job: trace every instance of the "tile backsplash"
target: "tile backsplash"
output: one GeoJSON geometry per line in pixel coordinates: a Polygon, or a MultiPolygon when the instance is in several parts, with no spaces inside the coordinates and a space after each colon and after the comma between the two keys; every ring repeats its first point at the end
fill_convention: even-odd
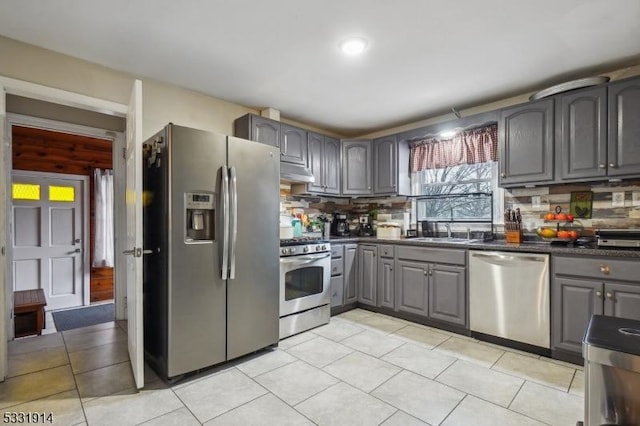
{"type": "Polygon", "coordinates": [[[593,210],[591,219],[575,219],[575,225],[583,228],[583,234],[592,234],[593,229],[602,228],[640,228],[640,180],[630,180],[621,182],[601,182],[560,185],[553,185],[546,187],[525,188],[505,191],[505,208],[521,208],[524,228],[532,232],[539,226],[544,225],[543,215],[548,212],[552,212],[556,206],[560,206],[563,212],[569,212],[571,192],[582,191],[593,191],[593,210]],[[540,197],[540,207],[532,207],[532,197],[540,197]],[[617,202],[613,203],[614,196],[617,202]],[[619,205],[614,207],[614,203],[619,205]]]}

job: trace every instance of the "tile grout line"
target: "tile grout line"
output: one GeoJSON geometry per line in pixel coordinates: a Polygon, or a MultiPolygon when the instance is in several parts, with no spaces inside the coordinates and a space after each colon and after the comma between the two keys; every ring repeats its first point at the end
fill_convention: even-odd
{"type": "Polygon", "coordinates": [[[469,394],[465,392],[465,393],[464,397],[460,400],[442,420],[443,421],[439,422],[439,425],[442,425],[447,419],[460,405],[470,394],[469,394]]]}
{"type": "MultiPolygon", "coordinates": [[[[174,395],[182,405],[183,407],[187,409],[187,410],[200,425],[204,424],[198,418],[195,414],[190,408],[180,397],[172,387],[168,387],[174,395]]],[[[180,408],[177,409],[173,411],[176,411],[180,409],[180,408]]]]}
{"type": "Polygon", "coordinates": [[[80,394],[80,393],[76,377],[76,375],[73,371],[73,367],[71,363],[69,350],[68,349],[66,340],[63,332],[60,332],[61,337],[64,345],[65,351],[69,360],[69,368],[71,371],[78,399],[80,403],[81,408],[84,420],[88,425],[88,420],[85,408],[85,405],[80,394]]]}

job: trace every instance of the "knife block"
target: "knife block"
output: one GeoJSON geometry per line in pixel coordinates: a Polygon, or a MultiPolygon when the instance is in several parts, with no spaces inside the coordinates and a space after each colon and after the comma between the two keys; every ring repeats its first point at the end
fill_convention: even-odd
{"type": "Polygon", "coordinates": [[[505,236],[507,244],[508,243],[522,243],[524,238],[523,239],[523,234],[522,230],[516,230],[512,231],[505,231],[505,236]]]}

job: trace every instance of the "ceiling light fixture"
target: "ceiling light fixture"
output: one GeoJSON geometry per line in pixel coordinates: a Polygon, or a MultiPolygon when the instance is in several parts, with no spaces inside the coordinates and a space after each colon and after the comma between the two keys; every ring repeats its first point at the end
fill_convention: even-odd
{"type": "Polygon", "coordinates": [[[356,37],[350,38],[343,41],[340,45],[340,49],[344,54],[349,55],[357,55],[363,52],[368,44],[366,42],[363,38],[356,37]]]}

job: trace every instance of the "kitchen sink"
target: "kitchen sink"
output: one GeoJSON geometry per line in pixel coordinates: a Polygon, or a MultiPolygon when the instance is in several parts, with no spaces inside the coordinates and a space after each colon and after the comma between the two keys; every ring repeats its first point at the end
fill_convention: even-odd
{"type": "Polygon", "coordinates": [[[445,243],[451,243],[466,244],[482,242],[484,241],[481,239],[454,238],[443,237],[418,237],[410,239],[416,241],[428,242],[445,243]]]}

